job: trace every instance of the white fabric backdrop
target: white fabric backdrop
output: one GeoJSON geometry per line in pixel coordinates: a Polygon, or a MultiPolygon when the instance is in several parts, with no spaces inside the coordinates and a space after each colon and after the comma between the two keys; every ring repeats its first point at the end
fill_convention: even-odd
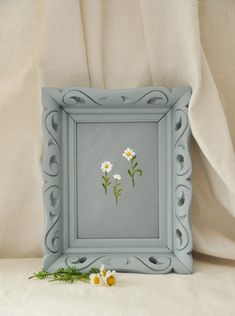
{"type": "Polygon", "coordinates": [[[192,144],[193,168],[193,187],[194,191],[192,215],[193,221],[194,245],[196,251],[220,257],[235,259],[235,159],[233,147],[235,143],[235,91],[234,86],[235,64],[235,2],[231,0],[166,0],[162,1],[150,0],[111,0],[107,1],[95,0],[50,0],[46,1],[23,0],[19,1],[1,1],[0,8],[0,153],[0,257],[30,257],[41,256],[41,236],[43,224],[42,187],[41,167],[42,145],[40,89],[44,85],[60,87],[73,86],[87,86],[105,88],[128,88],[155,85],[167,86],[171,87],[183,84],[191,84],[193,92],[189,113],[192,130],[195,139],[192,144]]]}

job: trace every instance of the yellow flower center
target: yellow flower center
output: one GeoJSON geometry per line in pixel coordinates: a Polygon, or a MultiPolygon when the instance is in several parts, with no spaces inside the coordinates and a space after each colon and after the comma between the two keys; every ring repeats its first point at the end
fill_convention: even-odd
{"type": "Polygon", "coordinates": [[[133,155],[132,154],[131,152],[127,152],[127,156],[129,157],[133,155]]]}
{"type": "Polygon", "coordinates": [[[98,276],[95,276],[94,279],[94,284],[99,284],[100,282],[100,280],[98,276]]]}
{"type": "Polygon", "coordinates": [[[106,275],[106,270],[101,270],[101,274],[104,278],[106,275]]]}
{"type": "Polygon", "coordinates": [[[105,169],[108,169],[109,167],[109,165],[107,164],[105,164],[105,169]]]}
{"type": "Polygon", "coordinates": [[[116,284],[116,280],[114,276],[111,276],[107,278],[107,283],[110,287],[111,286],[116,284]]]}

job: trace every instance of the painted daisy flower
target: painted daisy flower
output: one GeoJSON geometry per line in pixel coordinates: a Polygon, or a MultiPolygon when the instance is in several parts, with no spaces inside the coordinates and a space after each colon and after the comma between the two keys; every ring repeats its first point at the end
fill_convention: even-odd
{"type": "Polygon", "coordinates": [[[106,273],[106,276],[104,277],[104,281],[106,285],[111,286],[115,285],[116,283],[116,275],[115,277],[116,271],[113,270],[113,271],[108,270],[106,273]]]}
{"type": "Polygon", "coordinates": [[[122,155],[122,156],[128,160],[129,161],[136,155],[134,151],[128,147],[124,150],[124,151],[122,155]]]}
{"type": "Polygon", "coordinates": [[[99,273],[93,273],[95,274],[91,274],[90,277],[90,283],[94,285],[100,285],[101,283],[101,277],[99,273]]]}
{"type": "Polygon", "coordinates": [[[105,172],[109,173],[112,169],[113,166],[110,161],[105,161],[101,164],[101,168],[100,169],[104,172],[105,172]]]}
{"type": "Polygon", "coordinates": [[[121,180],[121,176],[119,174],[115,174],[114,176],[113,174],[113,178],[116,180],[120,181],[121,180]]]}
{"type": "Polygon", "coordinates": [[[143,172],[142,169],[141,169],[137,166],[140,164],[136,161],[137,159],[136,153],[131,149],[128,146],[124,152],[123,152],[122,156],[126,158],[130,163],[130,168],[126,171],[128,171],[128,174],[131,178],[133,188],[135,185],[135,177],[136,173],[140,175],[138,176],[142,176],[143,172]]]}
{"type": "Polygon", "coordinates": [[[111,185],[111,181],[108,175],[108,174],[112,169],[113,166],[110,161],[104,161],[101,165],[100,169],[104,172],[104,175],[102,177],[102,185],[104,189],[105,193],[105,195],[107,195],[108,187],[109,186],[111,185]]]}

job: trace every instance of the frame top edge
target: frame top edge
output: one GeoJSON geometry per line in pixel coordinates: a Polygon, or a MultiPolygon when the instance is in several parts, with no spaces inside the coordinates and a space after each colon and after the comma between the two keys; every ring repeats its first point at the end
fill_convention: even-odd
{"type": "Polygon", "coordinates": [[[152,108],[162,106],[168,108],[175,104],[184,94],[189,102],[192,91],[191,85],[181,85],[173,88],[154,86],[142,87],[127,89],[105,89],[85,87],[67,87],[63,89],[51,87],[42,87],[42,102],[44,106],[48,106],[48,98],[52,102],[64,107],[70,106],[87,107],[139,107],[143,106],[152,108]]]}
{"type": "Polygon", "coordinates": [[[113,93],[133,92],[134,91],[146,91],[154,89],[163,90],[167,89],[167,90],[171,91],[175,89],[189,90],[190,90],[191,92],[192,88],[190,85],[187,84],[183,85],[179,85],[171,87],[165,86],[153,86],[155,85],[142,87],[124,88],[113,89],[105,88],[97,88],[82,86],[75,86],[60,88],[52,86],[43,86],[41,89],[49,92],[54,90],[59,91],[62,93],[73,90],[92,91],[100,92],[113,93]]]}

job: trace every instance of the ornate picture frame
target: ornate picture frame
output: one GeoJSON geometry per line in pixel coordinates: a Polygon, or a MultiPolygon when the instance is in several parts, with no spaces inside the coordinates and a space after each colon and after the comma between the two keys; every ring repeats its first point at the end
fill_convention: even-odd
{"type": "Polygon", "coordinates": [[[190,127],[187,114],[191,93],[191,86],[180,86],[172,89],[161,87],[150,87],[121,90],[109,90],[77,87],[62,89],[46,87],[42,88],[44,145],[43,163],[45,224],[43,239],[43,248],[44,252],[43,269],[50,271],[71,266],[85,272],[92,267],[99,267],[102,263],[108,268],[123,272],[162,273],[174,272],[184,274],[192,273],[192,240],[190,210],[192,195],[191,177],[192,169],[190,154],[190,127]]]}

